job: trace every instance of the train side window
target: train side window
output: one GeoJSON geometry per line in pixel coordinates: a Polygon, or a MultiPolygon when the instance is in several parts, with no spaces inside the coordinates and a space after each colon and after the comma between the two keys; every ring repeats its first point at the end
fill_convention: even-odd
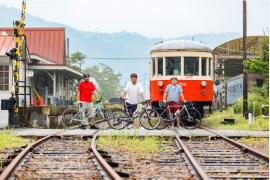
{"type": "Polygon", "coordinates": [[[202,57],[201,60],[202,61],[201,64],[201,74],[202,76],[206,76],[207,74],[207,58],[202,57]]]}
{"type": "Polygon", "coordinates": [[[195,76],[193,75],[198,76],[199,74],[199,57],[184,57],[184,75],[191,76],[195,76]]]}
{"type": "Polygon", "coordinates": [[[158,63],[157,74],[159,76],[163,76],[163,58],[159,58],[157,59],[158,63]]]}
{"type": "Polygon", "coordinates": [[[155,76],[156,74],[156,69],[155,58],[152,58],[152,76],[155,76]]]}
{"type": "Polygon", "coordinates": [[[180,57],[166,57],[166,75],[181,75],[181,61],[180,57]]]}

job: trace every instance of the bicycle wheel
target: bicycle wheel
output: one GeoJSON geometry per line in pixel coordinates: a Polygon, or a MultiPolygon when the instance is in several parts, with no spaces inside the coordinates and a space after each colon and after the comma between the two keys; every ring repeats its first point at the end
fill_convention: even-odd
{"type": "Polygon", "coordinates": [[[186,108],[188,109],[183,111],[180,114],[180,122],[181,126],[182,126],[187,129],[194,129],[198,127],[200,125],[201,121],[201,115],[199,111],[197,109],[193,108],[186,108]],[[189,116],[187,112],[187,111],[189,112],[189,116]]]}
{"type": "Polygon", "coordinates": [[[89,117],[88,121],[91,128],[91,126],[93,126],[98,129],[102,129],[104,130],[109,128],[109,125],[107,119],[109,115],[111,112],[111,110],[107,109],[100,109],[100,111],[97,111],[94,117],[89,117]]]}
{"type": "Polygon", "coordinates": [[[62,114],[61,122],[62,126],[66,129],[70,129],[75,128],[81,125],[83,114],[80,112],[79,112],[77,108],[75,108],[69,107],[71,108],[67,108],[62,114]]]}
{"type": "Polygon", "coordinates": [[[139,120],[142,127],[148,130],[152,130],[157,128],[159,126],[160,122],[160,117],[156,110],[150,109],[146,109],[144,110],[143,110],[139,116],[139,120]]]}
{"type": "Polygon", "coordinates": [[[129,124],[128,120],[128,116],[125,111],[121,110],[115,110],[113,111],[109,114],[109,115],[107,119],[108,123],[111,128],[119,130],[124,128],[129,124]]]}
{"type": "MultiPolygon", "coordinates": [[[[158,113],[160,118],[160,122],[159,125],[154,129],[161,130],[167,128],[170,124],[171,121],[168,120],[167,113],[163,111],[165,110],[161,108],[155,108],[154,110],[158,113]]],[[[153,126],[155,125],[150,122],[151,126],[153,126]]]]}

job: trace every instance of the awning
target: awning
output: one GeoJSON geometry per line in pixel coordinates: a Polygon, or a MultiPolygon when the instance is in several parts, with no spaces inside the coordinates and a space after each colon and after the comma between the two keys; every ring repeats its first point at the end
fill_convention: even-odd
{"type": "Polygon", "coordinates": [[[28,65],[28,70],[40,71],[57,72],[61,72],[66,75],[67,75],[72,78],[77,79],[81,78],[83,75],[83,73],[79,71],[65,65],[46,64],[37,64],[33,65],[28,65]]]}

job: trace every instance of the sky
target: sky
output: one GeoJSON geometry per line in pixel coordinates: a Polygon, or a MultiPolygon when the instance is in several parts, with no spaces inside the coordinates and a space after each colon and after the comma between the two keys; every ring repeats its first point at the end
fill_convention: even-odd
{"type": "MultiPolygon", "coordinates": [[[[242,0],[27,0],[27,13],[44,19],[49,21],[61,23],[68,25],[80,30],[89,31],[94,31],[111,33],[120,31],[135,32],[142,34],[149,37],[160,37],[169,38],[181,35],[204,33],[242,32],[242,0]]],[[[248,22],[248,35],[263,34],[263,30],[267,32],[269,21],[269,4],[268,0],[247,0],[248,22]]],[[[0,4],[10,7],[20,8],[22,0],[0,0],[0,4]]]]}

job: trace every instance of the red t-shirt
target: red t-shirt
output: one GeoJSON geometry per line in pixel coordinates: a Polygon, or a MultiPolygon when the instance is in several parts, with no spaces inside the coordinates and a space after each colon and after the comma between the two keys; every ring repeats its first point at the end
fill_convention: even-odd
{"type": "Polygon", "coordinates": [[[86,81],[82,81],[82,83],[81,81],[78,87],[78,90],[80,94],[79,100],[82,101],[88,102],[92,102],[92,95],[93,93],[96,89],[94,85],[91,81],[87,82],[86,81]]]}

